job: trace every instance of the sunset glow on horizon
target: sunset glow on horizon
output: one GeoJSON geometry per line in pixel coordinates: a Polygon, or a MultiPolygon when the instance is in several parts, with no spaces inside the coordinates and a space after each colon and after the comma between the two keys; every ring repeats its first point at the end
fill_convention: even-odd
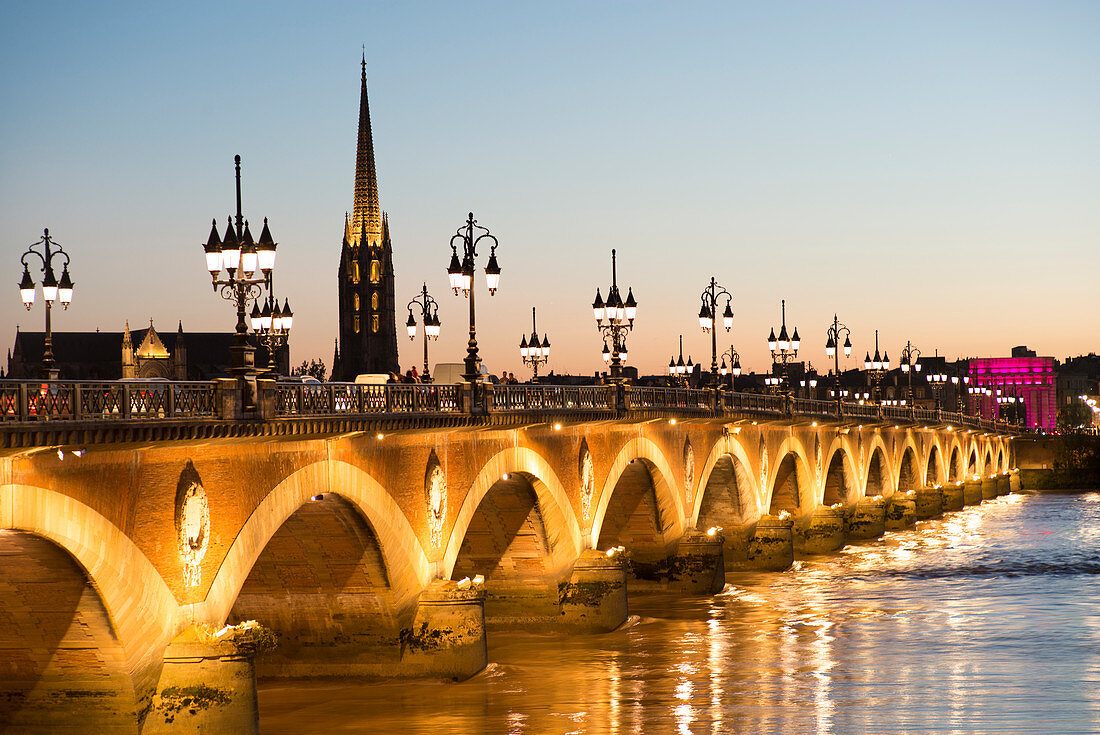
{"type": "Polygon", "coordinates": [[[639,307],[628,362],[644,374],[663,374],[683,333],[685,357],[710,365],[710,338],[698,328],[699,295],[712,275],[733,294],[734,328],[718,333],[719,353],[735,345],[746,372],[768,370],[767,332],[779,327],[781,298],[803,341],[799,356],[826,373],[825,332],[835,313],[851,328],[852,354],[840,367],[858,367],[876,329],[891,355],[910,340],[927,356],[996,357],[1021,344],[1058,360],[1100,347],[1096,281],[1100,256],[1100,99],[1100,6],[1092,3],[940,3],[920,4],[392,4],[297,5],[25,4],[7,6],[0,42],[5,113],[0,119],[0,228],[9,293],[0,302],[3,340],[10,346],[16,329],[41,331],[42,311],[25,312],[18,299],[19,254],[47,228],[72,256],[73,306],[54,315],[55,331],[117,330],[153,319],[160,331],[232,331],[233,308],[211,291],[201,249],[213,217],[221,224],[234,209],[233,155],[243,158],[243,211],[253,224],[268,218],[279,250],[274,286],[295,308],[292,362],[318,357],[330,364],[337,330],[336,281],[345,213],[352,205],[361,49],[364,42],[381,203],[392,229],[401,367],[420,362],[421,344],[404,337],[405,305],[425,283],[440,305],[441,335],[431,346],[431,362],[461,362],[467,341],[466,301],[447,289],[448,242],[470,211],[500,239],[501,290],[490,298],[478,270],[478,338],[486,368],[529,376],[518,351],[534,308],[555,352],[544,372],[590,374],[604,368],[590,303],[611,280],[611,249],[617,249],[619,284],[631,286],[639,307]]]}

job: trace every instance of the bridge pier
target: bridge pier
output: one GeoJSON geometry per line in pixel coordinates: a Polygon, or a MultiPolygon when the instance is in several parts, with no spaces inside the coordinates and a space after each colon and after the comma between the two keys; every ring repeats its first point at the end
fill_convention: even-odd
{"type": "Polygon", "coordinates": [[[762,516],[757,522],[752,539],[749,544],[746,565],[748,569],[767,571],[782,571],[787,569],[793,564],[794,558],[793,536],[792,532],[793,522],[789,517],[779,516],[762,516]]]}
{"type": "Polygon", "coordinates": [[[997,495],[1000,496],[1006,495],[1011,492],[1010,485],[1010,477],[1008,473],[1003,473],[996,478],[997,486],[997,495]]]}
{"type": "Polygon", "coordinates": [[[670,560],[670,588],[685,594],[714,594],[721,591],[725,583],[725,567],[723,551],[724,539],[720,533],[710,534],[694,529],[689,529],[678,543],[676,551],[670,560]]]}
{"type": "Polygon", "coordinates": [[[937,517],[942,514],[944,498],[942,488],[938,486],[929,486],[919,489],[915,495],[915,501],[914,516],[916,520],[925,520],[937,517]]]}
{"type": "Polygon", "coordinates": [[[463,680],[484,669],[488,662],[487,657],[484,612],[484,591],[480,586],[465,582],[435,580],[421,593],[412,627],[401,631],[402,674],[463,680]]]}
{"type": "Polygon", "coordinates": [[[165,651],[163,667],[150,708],[141,731],[143,735],[179,734],[200,732],[215,735],[259,735],[258,711],[254,657],[270,645],[263,637],[252,635],[253,630],[265,635],[271,634],[260,627],[239,626],[226,635],[216,636],[191,627],[174,640],[165,651]]]}
{"type": "Polygon", "coordinates": [[[996,476],[992,476],[981,479],[981,491],[983,500],[990,500],[998,497],[997,480],[996,476]]]}
{"type": "Polygon", "coordinates": [[[971,478],[966,480],[963,485],[964,497],[964,501],[965,505],[973,505],[980,504],[983,498],[982,489],[982,484],[980,479],[971,478]]]}
{"type": "Polygon", "coordinates": [[[568,581],[560,585],[559,596],[561,606],[562,626],[582,632],[605,632],[617,629],[628,617],[628,607],[625,563],[621,554],[604,552],[587,548],[581,554],[568,581]]]}
{"type": "Polygon", "coordinates": [[[943,487],[942,491],[943,495],[943,509],[945,512],[962,510],[965,506],[965,492],[963,483],[959,481],[943,487]]]}
{"type": "Polygon", "coordinates": [[[794,550],[800,554],[823,554],[832,552],[843,547],[845,542],[844,516],[840,510],[827,506],[820,506],[809,516],[796,522],[794,528],[794,550]]]}
{"type": "Polygon", "coordinates": [[[884,511],[884,528],[891,531],[902,530],[914,524],[915,516],[915,501],[903,493],[896,493],[887,500],[884,511]]]}
{"type": "Polygon", "coordinates": [[[1009,474],[1009,489],[1010,493],[1020,493],[1022,488],[1019,471],[1015,469],[1009,474]]]}
{"type": "Polygon", "coordinates": [[[864,498],[846,510],[846,533],[849,538],[856,539],[868,539],[875,538],[883,534],[885,530],[885,501],[881,498],[864,498]]]}

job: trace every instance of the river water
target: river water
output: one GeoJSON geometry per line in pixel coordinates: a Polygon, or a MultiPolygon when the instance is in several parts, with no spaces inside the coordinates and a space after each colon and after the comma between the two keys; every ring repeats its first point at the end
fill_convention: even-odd
{"type": "Polygon", "coordinates": [[[260,687],[261,733],[391,733],[395,735],[487,733],[997,733],[1099,733],[1100,725],[1100,492],[1070,495],[1008,496],[820,558],[801,561],[785,573],[728,575],[726,591],[714,597],[687,599],[669,595],[631,596],[631,620],[612,634],[581,636],[494,633],[489,639],[489,669],[466,682],[270,683],[260,687]]]}

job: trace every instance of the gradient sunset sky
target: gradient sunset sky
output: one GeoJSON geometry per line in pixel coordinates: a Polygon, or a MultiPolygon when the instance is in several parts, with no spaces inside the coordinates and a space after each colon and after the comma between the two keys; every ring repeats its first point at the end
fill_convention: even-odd
{"type": "MultiPolygon", "coordinates": [[[[223,222],[233,209],[233,155],[244,157],[244,215],[256,224],[266,215],[280,248],[275,287],[296,309],[292,359],[331,358],[336,329],[336,277],[344,215],[352,201],[361,46],[365,44],[381,200],[393,233],[400,335],[407,302],[425,281],[441,304],[442,337],[432,348],[432,362],[461,361],[467,336],[466,303],[446,290],[448,240],[470,210],[498,236],[502,281],[498,296],[478,295],[479,335],[486,367],[524,375],[517,347],[535,305],[553,343],[556,372],[590,373],[603,367],[590,307],[597,285],[606,293],[612,248],[618,248],[620,287],[632,286],[640,307],[629,360],[644,373],[663,372],[681,332],[692,358],[709,362],[709,339],[698,329],[699,294],[712,274],[734,293],[735,327],[720,342],[738,346],[746,370],[766,369],[768,328],[778,326],[780,298],[787,298],[788,326],[800,328],[805,357],[825,371],[824,331],[834,312],[852,329],[854,367],[878,330],[893,359],[908,338],[927,355],[998,356],[1020,343],[1057,358],[1100,349],[1100,2],[953,2],[577,3],[4,3],[0,30],[0,261],[8,291],[0,301],[0,338],[9,348],[16,328],[42,330],[42,306],[27,314],[18,301],[19,256],[46,226],[71,254],[76,300],[54,329],[114,331],[155,321],[160,330],[231,331],[232,307],[211,291],[201,249],[212,216],[223,222]]],[[[420,362],[420,344],[400,337],[402,368],[420,362]]]]}

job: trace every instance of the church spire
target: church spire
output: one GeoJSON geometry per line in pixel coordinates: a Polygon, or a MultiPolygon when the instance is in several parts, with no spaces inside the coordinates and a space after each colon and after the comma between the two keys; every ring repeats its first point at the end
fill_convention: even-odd
{"type": "Polygon", "coordinates": [[[378,243],[381,238],[381,221],[376,170],[369,107],[366,77],[365,50],[362,61],[361,92],[356,163],[354,198],[351,230],[356,244],[365,243],[378,243]]]}

